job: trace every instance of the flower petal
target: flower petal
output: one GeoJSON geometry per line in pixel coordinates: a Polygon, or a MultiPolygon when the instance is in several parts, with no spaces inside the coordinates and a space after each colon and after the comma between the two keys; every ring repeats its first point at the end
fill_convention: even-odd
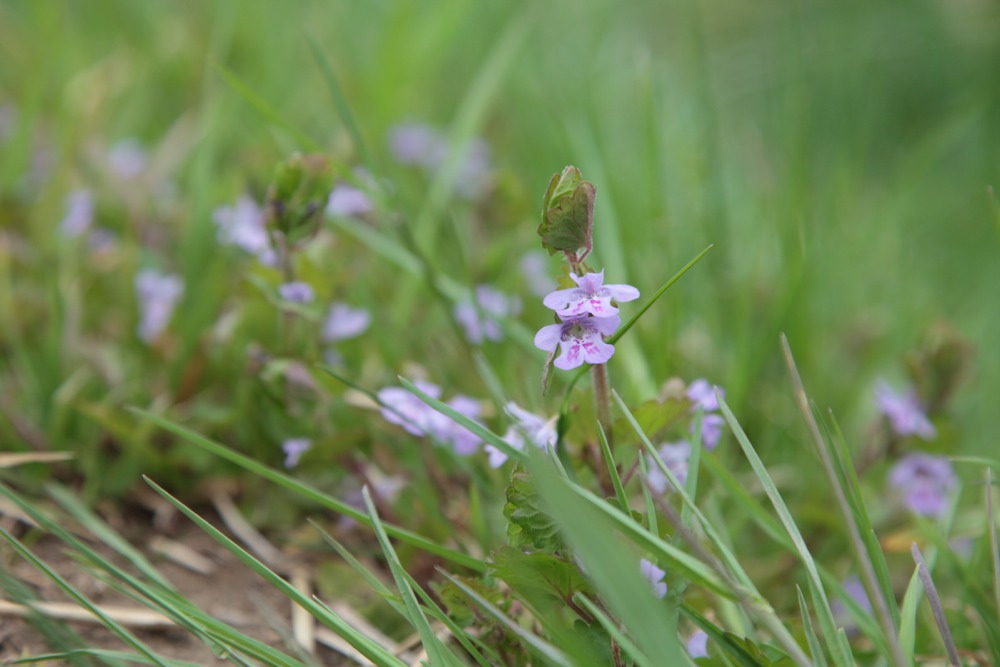
{"type": "Polygon", "coordinates": [[[534,340],[534,345],[540,349],[549,352],[553,352],[559,345],[564,331],[566,327],[564,324],[553,324],[542,327],[536,334],[534,340]]]}

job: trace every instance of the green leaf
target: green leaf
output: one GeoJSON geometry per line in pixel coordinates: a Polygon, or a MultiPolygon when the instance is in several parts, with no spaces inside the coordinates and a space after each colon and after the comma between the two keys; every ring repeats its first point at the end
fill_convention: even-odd
{"type": "Polygon", "coordinates": [[[507,501],[504,506],[503,512],[508,521],[507,536],[511,546],[521,549],[527,548],[547,552],[556,552],[565,548],[559,532],[558,524],[541,506],[541,500],[527,472],[523,468],[515,467],[510,484],[506,492],[507,501]]]}
{"type": "Polygon", "coordinates": [[[542,223],[538,226],[537,231],[542,240],[543,247],[552,255],[561,252],[574,255],[582,248],[589,248],[592,243],[593,212],[596,187],[592,184],[584,180],[571,194],[560,197],[554,206],[544,212],[542,223]]]}
{"type": "MultiPolygon", "coordinates": [[[[183,438],[188,442],[231,462],[262,478],[273,482],[328,509],[351,518],[367,526],[371,526],[371,521],[367,514],[344,502],[323,493],[281,472],[275,470],[169,420],[141,409],[133,408],[131,410],[161,427],[183,438]]],[[[427,538],[400,527],[386,523],[382,524],[389,535],[423,550],[442,557],[453,563],[478,571],[483,571],[485,566],[480,560],[468,555],[440,545],[427,538]]]]}
{"type": "MultiPolygon", "coordinates": [[[[639,428],[653,440],[660,431],[674,425],[689,415],[691,404],[687,399],[669,398],[663,401],[653,399],[643,402],[630,411],[639,428]]],[[[619,433],[628,430],[631,426],[630,421],[623,416],[614,421],[612,432],[619,433]]]]}
{"type": "Polygon", "coordinates": [[[516,594],[537,609],[544,610],[552,606],[564,605],[578,592],[593,594],[593,589],[586,578],[575,563],[552,554],[539,552],[527,553],[515,547],[505,546],[495,551],[489,564],[494,576],[505,582],[516,594]]]}

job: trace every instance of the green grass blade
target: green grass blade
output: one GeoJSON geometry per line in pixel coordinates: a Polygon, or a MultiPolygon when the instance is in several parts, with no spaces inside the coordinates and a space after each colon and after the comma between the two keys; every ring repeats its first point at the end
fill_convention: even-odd
{"type": "Polygon", "coordinates": [[[716,574],[703,564],[677,548],[649,534],[628,515],[582,488],[567,482],[539,452],[532,452],[530,471],[538,491],[562,531],[586,566],[586,570],[611,610],[629,632],[640,649],[646,656],[654,656],[664,664],[676,664],[682,659],[676,631],[676,612],[668,599],[660,600],[651,592],[649,582],[641,577],[639,559],[635,553],[610,536],[620,533],[646,547],[663,566],[672,565],[690,574],[690,579],[705,582],[715,588],[724,588],[716,574]],[[581,497],[589,502],[580,504],[581,497]]]}
{"type": "MultiPolygon", "coordinates": [[[[890,605],[878,580],[873,563],[858,523],[858,517],[864,513],[852,509],[845,486],[846,468],[854,468],[848,457],[838,465],[834,463],[835,447],[829,447],[820,430],[786,336],[782,334],[780,338],[783,354],[789,373],[795,401],[805,421],[811,439],[833,492],[837,507],[847,532],[848,542],[864,588],[870,600],[888,649],[888,658],[898,667],[907,667],[897,640],[897,626],[889,609],[890,605]]],[[[864,505],[859,499],[859,507],[864,505]]]]}
{"type": "Polygon", "coordinates": [[[291,137],[302,149],[314,152],[322,152],[322,146],[304,133],[253,91],[251,87],[232,71],[219,62],[212,62],[213,66],[233,91],[239,95],[243,100],[271,124],[287,132],[291,137]]]}
{"type": "Polygon", "coordinates": [[[147,658],[151,663],[160,667],[167,667],[160,657],[134,634],[107,615],[85,595],[35,555],[16,538],[0,526],[0,534],[17,553],[62,590],[71,600],[94,615],[107,628],[126,644],[147,658]]]}
{"type": "Polygon", "coordinates": [[[908,586],[903,598],[902,608],[900,614],[900,623],[899,642],[905,658],[912,662],[914,658],[918,607],[923,593],[923,587],[916,567],[910,579],[908,586]]]}
{"type": "MultiPolygon", "coordinates": [[[[326,508],[349,517],[364,525],[371,527],[370,518],[364,513],[347,504],[293,478],[256,461],[169,420],[141,409],[131,408],[131,410],[161,427],[181,437],[188,442],[231,462],[258,476],[269,480],[285,488],[326,508]]],[[[386,523],[383,526],[389,535],[428,552],[439,556],[457,565],[481,572],[486,568],[481,561],[471,556],[440,545],[429,539],[405,529],[386,523]]]]}
{"type": "Polygon", "coordinates": [[[631,511],[631,507],[620,478],[617,467],[612,452],[602,425],[598,421],[597,430],[603,457],[608,470],[619,506],[622,511],[627,513],[631,511]]]}
{"type": "Polygon", "coordinates": [[[988,524],[990,548],[990,560],[992,568],[994,601],[998,616],[998,627],[1000,627],[1000,546],[998,546],[998,538],[993,505],[993,479],[992,468],[987,467],[985,474],[986,481],[985,488],[985,494],[988,524]]]}
{"type": "Polygon", "coordinates": [[[796,590],[803,627],[804,632],[811,655],[816,667],[826,667],[827,663],[825,654],[817,636],[809,613],[807,603],[800,587],[796,585],[796,590]]]}
{"type": "Polygon", "coordinates": [[[525,453],[517,450],[499,436],[482,425],[462,414],[447,404],[428,395],[407,379],[400,376],[399,380],[402,386],[416,396],[423,402],[462,426],[466,428],[480,438],[485,443],[493,446],[502,451],[514,461],[523,462],[526,457],[525,453]]]}
{"type": "MultiPolygon", "coordinates": [[[[742,584],[756,601],[762,601],[759,593],[734,554],[713,525],[697,506],[686,485],[680,483],[674,474],[664,462],[656,449],[618,393],[613,391],[613,396],[619,408],[640,440],[641,445],[660,470],[668,479],[676,494],[681,498],[683,506],[697,518],[705,533],[715,547],[726,566],[729,574],[742,584]]],[[[697,473],[689,470],[689,478],[697,473]]]]}
{"type": "Polygon", "coordinates": [[[600,624],[614,641],[623,648],[629,657],[638,665],[646,667],[657,667],[658,663],[652,660],[642,652],[636,644],[621,629],[617,623],[613,620],[587,596],[577,592],[573,598],[576,603],[587,610],[600,624]]]}
{"type": "Polygon", "coordinates": [[[233,554],[248,567],[291,600],[305,609],[322,623],[338,634],[366,657],[379,665],[388,665],[401,666],[405,664],[381,646],[357,631],[336,614],[318,603],[312,598],[305,595],[205,520],[199,515],[148,478],[144,480],[161,496],[169,502],[220,544],[233,554]]]}
{"type": "Polygon", "coordinates": [[[561,667],[572,667],[572,664],[564,654],[555,647],[532,633],[524,629],[484,597],[460,580],[443,571],[439,571],[442,575],[457,587],[478,605],[491,617],[520,639],[532,650],[552,663],[561,667]]]}
{"type": "MultiPolygon", "coordinates": [[[[6,661],[4,665],[24,665],[42,662],[71,660],[83,656],[92,656],[107,662],[115,662],[150,665],[157,664],[144,656],[122,651],[88,648],[84,648],[71,651],[56,653],[42,654],[6,661]]],[[[200,667],[198,664],[176,659],[162,658],[162,663],[169,667],[200,667]]]]}
{"type": "Polygon", "coordinates": [[[849,651],[845,651],[836,631],[836,625],[816,565],[792,516],[766,468],[724,399],[720,397],[719,402],[722,413],[773,506],[799,557],[807,572],[818,618],[834,663],[837,667],[854,664],[849,651]]]}
{"type": "Polygon", "coordinates": [[[942,641],[947,653],[950,664],[956,667],[960,667],[961,663],[956,646],[935,585],[930,572],[917,544],[913,543],[911,547],[911,553],[916,565],[916,572],[920,579],[928,601],[931,607],[934,619],[939,631],[942,641]]]}
{"type": "Polygon", "coordinates": [[[112,585],[119,582],[129,589],[118,589],[133,599],[162,613],[209,645],[218,652],[225,651],[233,652],[240,651],[253,658],[277,667],[301,667],[301,663],[260,642],[241,633],[203,612],[183,598],[166,591],[157,585],[148,585],[112,563],[46,515],[38,511],[5,486],[0,485],[0,493],[16,504],[46,530],[65,543],[88,562],[110,575],[112,585]]]}
{"type": "Polygon", "coordinates": [[[621,339],[663,294],[707,254],[715,245],[709,245],[691,260],[658,289],[651,298],[647,300],[637,312],[632,317],[627,320],[615,334],[608,338],[607,342],[611,344],[621,339]]]}
{"type": "Polygon", "coordinates": [[[833,429],[830,439],[832,445],[830,449],[846,495],[851,512],[862,541],[864,553],[857,558],[866,558],[871,565],[882,597],[888,609],[893,627],[898,628],[900,620],[899,609],[893,590],[885,555],[873,527],[862,495],[859,481],[842,432],[831,410],[829,414],[833,429]]]}
{"type": "Polygon", "coordinates": [[[307,34],[307,41],[317,62],[334,102],[337,112],[351,137],[361,162],[368,170],[374,172],[370,154],[364,141],[359,127],[347,99],[328,59],[313,36],[307,34]]]}
{"type": "Polygon", "coordinates": [[[455,667],[461,667],[461,661],[437,637],[423,613],[408,579],[404,575],[404,569],[391,545],[379,518],[366,485],[361,491],[375,534],[403,600],[409,622],[417,631],[432,665],[445,665],[455,667]]]}
{"type": "Polygon", "coordinates": [[[500,34],[478,71],[468,86],[455,114],[450,135],[452,150],[432,180],[427,196],[413,223],[414,235],[417,247],[426,250],[432,248],[438,231],[438,222],[444,218],[443,214],[459,177],[464,148],[482,122],[488,110],[489,103],[497,92],[511,64],[522,47],[535,11],[528,5],[528,10],[513,19],[500,34]]]}
{"type": "Polygon", "coordinates": [[[111,528],[85,505],[82,500],[63,487],[55,485],[48,485],[47,491],[65,511],[72,515],[85,529],[132,563],[141,574],[167,591],[176,594],[176,589],[149,561],[141,552],[136,549],[111,528]]]}

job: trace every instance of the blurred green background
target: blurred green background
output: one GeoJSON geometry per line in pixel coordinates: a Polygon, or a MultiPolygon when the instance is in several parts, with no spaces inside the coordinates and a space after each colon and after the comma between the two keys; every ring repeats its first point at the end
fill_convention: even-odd
{"type": "MultiPolygon", "coordinates": [[[[705,377],[727,388],[729,401],[765,457],[793,464],[809,460],[780,355],[779,332],[787,333],[807,386],[821,407],[833,407],[853,447],[861,447],[875,414],[871,386],[883,375],[901,388],[907,381],[903,357],[949,326],[975,348],[964,383],[938,419],[942,434],[933,449],[983,453],[993,447],[1000,372],[997,215],[986,189],[1000,174],[1000,6],[987,0],[790,2],[504,2],[420,1],[173,2],[2,0],[0,4],[0,103],[8,119],[0,152],[0,402],[0,447],[24,450],[31,437],[53,449],[105,452],[83,464],[97,492],[120,493],[150,461],[121,454],[163,444],[123,406],[153,407],[239,448],[253,450],[257,404],[247,392],[246,335],[227,346],[211,345],[213,328],[245,286],[216,244],[212,210],[246,190],[262,198],[275,163],[297,150],[326,152],[345,174],[362,159],[336,106],[321,61],[332,67],[371,155],[369,169],[393,185],[395,215],[373,223],[381,234],[406,224],[442,272],[463,284],[490,283],[520,294],[528,305],[520,319],[532,331],[548,317],[512,268],[525,251],[540,247],[533,231],[549,175],[572,163],[597,185],[596,248],[591,264],[648,295],[708,243],[716,246],[622,341],[611,381],[631,401],[650,399],[669,376],[705,377]],[[401,121],[429,123],[458,137],[481,136],[493,147],[496,186],[488,201],[427,209],[426,189],[388,156],[386,132],[401,121]],[[135,340],[132,274],[149,261],[178,269],[188,285],[169,350],[149,350],[135,340]],[[123,239],[124,253],[101,265],[67,244],[57,233],[67,191],[84,185],[98,193],[98,211],[123,239]],[[150,150],[153,166],[146,197],[105,182],[97,166],[111,143],[133,136],[150,150]]],[[[315,280],[375,310],[375,328],[344,351],[350,371],[366,386],[390,384],[408,361],[419,360],[449,390],[485,395],[441,310],[418,282],[353,239],[344,238],[329,256],[315,258],[325,270],[315,280]]],[[[508,392],[523,404],[555,406],[559,394],[541,399],[537,379],[543,355],[511,344],[486,349],[508,392]]],[[[329,419],[348,444],[368,437],[358,413],[340,404],[294,417],[329,419]]],[[[267,329],[267,310],[246,317],[267,329]]],[[[212,471],[214,463],[183,460],[185,465],[212,471]]]]}

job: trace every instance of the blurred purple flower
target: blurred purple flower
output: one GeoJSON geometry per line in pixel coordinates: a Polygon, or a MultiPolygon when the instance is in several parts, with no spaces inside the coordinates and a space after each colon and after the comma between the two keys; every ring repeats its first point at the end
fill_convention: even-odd
{"type": "Polygon", "coordinates": [[[579,366],[586,362],[592,364],[606,363],[613,355],[615,351],[614,346],[604,342],[602,336],[608,336],[614,333],[620,323],[620,319],[617,315],[605,318],[598,318],[589,315],[542,327],[537,333],[534,339],[535,347],[551,353],[558,348],[562,351],[554,362],[555,367],[564,370],[570,370],[579,366]]]}
{"type": "Polygon", "coordinates": [[[549,276],[547,270],[548,261],[546,255],[539,251],[529,251],[520,258],[519,265],[522,275],[533,294],[543,297],[557,288],[557,282],[549,276]]]}
{"type": "Polygon", "coordinates": [[[522,307],[519,298],[507,295],[486,285],[478,285],[475,289],[475,302],[465,301],[458,303],[454,308],[454,317],[463,328],[468,341],[477,345],[485,340],[500,341],[503,336],[499,321],[517,315],[522,307]]]}
{"type": "Polygon", "coordinates": [[[664,580],[666,572],[659,568],[647,559],[644,558],[640,560],[640,571],[643,577],[649,582],[656,597],[661,599],[667,594],[667,584],[664,580]]]}
{"type": "Polygon", "coordinates": [[[84,188],[69,193],[66,197],[66,212],[60,223],[60,232],[66,238],[76,238],[88,230],[93,223],[94,215],[94,199],[92,193],[84,188]]]}
{"type": "MultiPolygon", "coordinates": [[[[665,443],[659,448],[658,453],[665,465],[676,478],[681,485],[685,484],[688,472],[691,452],[691,445],[686,441],[681,441],[674,443],[665,443]]],[[[663,472],[652,456],[647,455],[646,459],[648,469],[647,480],[651,488],[656,492],[662,494],[672,490],[673,486],[669,479],[663,472]]]]}
{"type": "Polygon", "coordinates": [[[335,217],[360,217],[372,211],[373,207],[371,200],[363,191],[346,184],[341,183],[335,186],[330,194],[326,208],[326,214],[335,217]]]}
{"type": "Polygon", "coordinates": [[[685,393],[686,397],[693,403],[695,408],[700,408],[707,412],[718,410],[720,406],[716,394],[716,389],[722,397],[726,396],[724,390],[715,385],[711,385],[706,379],[698,379],[691,382],[685,393]]]}
{"type": "MultiPolygon", "coordinates": [[[[503,437],[505,441],[518,451],[523,451],[526,444],[530,444],[541,449],[547,449],[555,446],[557,439],[557,433],[554,418],[547,420],[521,408],[513,402],[508,402],[505,407],[505,411],[514,419],[514,423],[508,429],[503,437]]],[[[488,444],[483,448],[489,456],[489,465],[494,468],[500,467],[508,458],[506,453],[488,444]]]]}
{"type": "MultiPolygon", "coordinates": [[[[387,387],[378,391],[377,395],[383,406],[380,410],[383,417],[386,421],[400,426],[413,435],[418,436],[425,436],[430,429],[430,414],[437,414],[416,396],[404,388],[400,387],[387,387]]],[[[436,399],[441,396],[441,387],[421,380],[417,380],[413,383],[423,392],[436,399]]]]}
{"type": "Polygon", "coordinates": [[[131,179],[140,175],[145,168],[148,160],[146,150],[136,138],[125,138],[115,143],[108,152],[108,165],[117,176],[124,179],[131,179]]]}
{"type": "MultiPolygon", "coordinates": [[[[863,585],[857,576],[853,575],[843,582],[843,588],[851,600],[858,604],[862,610],[868,613],[872,613],[872,606],[863,585]]],[[[847,607],[840,598],[832,600],[830,608],[838,622],[845,625],[845,629],[856,630],[857,628],[847,607]]]]}
{"type": "Polygon", "coordinates": [[[162,274],[153,269],[146,269],[137,273],[134,281],[140,312],[140,321],[137,331],[139,338],[148,343],[156,339],[168,324],[174,308],[184,289],[184,283],[179,276],[171,274],[162,274]]]}
{"type": "MultiPolygon", "coordinates": [[[[396,125],[389,131],[389,148],[395,160],[401,164],[418,166],[432,173],[441,168],[448,159],[450,147],[446,136],[436,129],[424,124],[414,123],[396,125]]],[[[457,157],[455,191],[458,196],[465,199],[478,199],[492,182],[491,169],[492,171],[491,149],[486,141],[479,137],[470,139],[457,157]]]]}
{"type": "Polygon", "coordinates": [[[556,290],[544,297],[543,305],[556,311],[557,315],[564,320],[583,316],[588,313],[601,319],[618,315],[618,308],[611,304],[613,298],[616,302],[627,302],[639,298],[639,291],[633,286],[622,284],[603,285],[604,271],[597,273],[587,273],[581,277],[571,273],[570,278],[578,284],[576,288],[556,290]]]}
{"type": "Polygon", "coordinates": [[[276,255],[271,246],[265,224],[263,211],[251,197],[242,194],[233,206],[219,206],[213,213],[213,219],[218,228],[217,237],[220,243],[227,245],[234,245],[258,257],[259,261],[266,266],[273,266],[276,262],[276,255]]]}
{"type": "Polygon", "coordinates": [[[315,294],[312,286],[307,283],[300,281],[294,281],[279,285],[278,291],[281,298],[286,302],[302,304],[309,304],[314,300],[315,294]]]}
{"type": "MultiPolygon", "coordinates": [[[[378,397],[382,404],[381,413],[384,418],[391,423],[402,426],[407,432],[420,437],[429,435],[439,443],[450,446],[457,454],[464,456],[470,455],[478,451],[481,440],[469,430],[421,401],[418,397],[401,387],[389,387],[378,391],[378,397]]],[[[445,403],[470,420],[478,421],[481,412],[479,401],[463,395],[456,395],[445,403]]],[[[423,392],[436,399],[440,398],[441,390],[438,386],[417,380],[414,384],[423,392]]]]}
{"type": "Polygon", "coordinates": [[[304,438],[287,439],[283,442],[282,446],[285,456],[284,466],[287,470],[297,466],[302,455],[306,452],[311,449],[313,444],[311,440],[304,438]]]}
{"type": "Polygon", "coordinates": [[[480,198],[489,188],[492,183],[492,152],[489,145],[483,138],[473,138],[466,146],[459,160],[458,171],[459,176],[456,182],[456,192],[459,197],[468,200],[475,200],[480,198]]]}
{"type": "Polygon", "coordinates": [[[389,145],[390,151],[397,162],[406,165],[415,165],[427,168],[437,168],[443,161],[447,153],[447,143],[436,129],[424,124],[408,123],[397,125],[390,129],[389,136],[389,145]]]}
{"type": "Polygon", "coordinates": [[[354,308],[347,304],[338,302],[332,305],[324,322],[321,334],[322,342],[331,343],[356,337],[367,331],[371,321],[371,314],[366,308],[354,308]]]}
{"type": "Polygon", "coordinates": [[[948,495],[956,484],[956,478],[948,458],[917,452],[906,456],[895,464],[889,472],[889,483],[902,493],[904,502],[910,510],[920,515],[938,517],[946,512],[948,495]]]}
{"type": "Polygon", "coordinates": [[[875,389],[876,402],[879,410],[887,417],[894,432],[901,437],[916,435],[925,440],[933,439],[937,435],[936,430],[924,411],[915,391],[911,388],[905,395],[895,392],[889,384],[880,380],[875,389]]]}
{"type": "MultiPolygon", "coordinates": [[[[707,451],[711,451],[715,449],[721,440],[724,430],[725,422],[722,416],[714,413],[704,414],[703,412],[701,424],[701,441],[703,446],[707,451]]],[[[696,425],[693,419],[689,428],[694,429],[696,425]]]]}
{"type": "MultiPolygon", "coordinates": [[[[478,450],[481,443],[481,439],[465,427],[452,420],[452,419],[428,406],[425,406],[429,412],[430,434],[441,443],[449,445],[456,454],[463,456],[474,454],[478,450]]],[[[463,395],[457,395],[447,401],[448,405],[467,418],[478,422],[481,414],[481,407],[479,401],[463,395]]]]}
{"type": "Polygon", "coordinates": [[[708,634],[699,628],[691,635],[686,644],[686,649],[690,658],[695,659],[708,657],[707,645],[708,639],[708,634]]]}

